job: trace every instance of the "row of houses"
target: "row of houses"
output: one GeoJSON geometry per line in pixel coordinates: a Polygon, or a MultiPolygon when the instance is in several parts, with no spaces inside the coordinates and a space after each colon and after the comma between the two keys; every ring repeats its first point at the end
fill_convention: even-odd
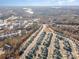
{"type": "Polygon", "coordinates": [[[0,35],[0,40],[3,40],[8,37],[17,36],[17,35],[21,36],[22,31],[20,30],[16,31],[18,32],[7,33],[7,34],[0,35]]]}

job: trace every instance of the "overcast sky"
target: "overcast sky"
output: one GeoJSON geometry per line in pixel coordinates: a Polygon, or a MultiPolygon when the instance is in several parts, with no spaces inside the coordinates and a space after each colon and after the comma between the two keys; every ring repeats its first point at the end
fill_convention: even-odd
{"type": "Polygon", "coordinates": [[[76,6],[74,5],[79,6],[79,0],[0,0],[0,6],[76,6]]]}

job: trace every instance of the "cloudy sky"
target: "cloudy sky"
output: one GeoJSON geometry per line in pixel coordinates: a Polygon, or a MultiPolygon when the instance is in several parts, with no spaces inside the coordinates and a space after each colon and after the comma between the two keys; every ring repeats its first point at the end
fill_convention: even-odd
{"type": "Polygon", "coordinates": [[[75,6],[75,5],[79,6],[79,0],[0,0],[0,6],[75,6]]]}

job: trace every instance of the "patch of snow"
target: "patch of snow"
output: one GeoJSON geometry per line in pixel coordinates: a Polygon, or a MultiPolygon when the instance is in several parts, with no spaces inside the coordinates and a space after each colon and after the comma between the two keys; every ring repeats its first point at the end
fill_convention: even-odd
{"type": "Polygon", "coordinates": [[[23,8],[25,12],[27,12],[31,14],[34,14],[33,10],[30,8],[23,8]]]}

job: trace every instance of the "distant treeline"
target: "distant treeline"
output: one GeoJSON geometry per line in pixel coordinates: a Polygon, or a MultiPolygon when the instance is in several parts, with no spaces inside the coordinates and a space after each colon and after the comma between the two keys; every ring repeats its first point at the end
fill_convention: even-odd
{"type": "Polygon", "coordinates": [[[62,22],[64,23],[60,22],[55,22],[55,24],[64,25],[79,25],[79,23],[72,23],[70,22],[71,23],[66,23],[62,22]]]}

